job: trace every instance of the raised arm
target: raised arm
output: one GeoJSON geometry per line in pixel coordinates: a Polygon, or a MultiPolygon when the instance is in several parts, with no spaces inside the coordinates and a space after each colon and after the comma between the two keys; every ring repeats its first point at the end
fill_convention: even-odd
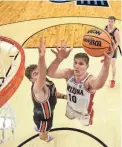
{"type": "Polygon", "coordinates": [[[64,59],[68,57],[72,49],[71,47],[69,50],[67,50],[66,43],[67,42],[61,41],[61,46],[59,49],[58,47],[56,48],[57,52],[53,50],[51,51],[56,55],[56,59],[52,62],[48,68],[48,76],[52,77],[53,78],[63,78],[67,79],[69,75],[71,72],[71,70],[70,69],[66,69],[60,70],[58,68],[60,64],[64,59]]]}
{"type": "Polygon", "coordinates": [[[107,79],[109,73],[109,69],[111,61],[111,59],[114,53],[114,50],[112,46],[110,44],[110,50],[109,54],[105,53],[104,54],[104,60],[102,60],[103,64],[102,68],[99,74],[96,78],[93,77],[89,78],[88,82],[89,88],[93,90],[97,90],[103,87],[107,79]]]}
{"type": "Polygon", "coordinates": [[[48,68],[48,76],[52,78],[63,78],[67,79],[71,71],[72,70],[67,68],[65,69],[59,70],[58,68],[60,64],[63,60],[59,60],[57,57],[50,65],[48,68]]]}
{"type": "Polygon", "coordinates": [[[42,89],[45,83],[47,68],[46,70],[45,57],[45,40],[41,38],[40,41],[39,54],[38,69],[38,74],[37,79],[34,85],[34,88],[36,92],[40,91],[40,89],[42,89]]]}

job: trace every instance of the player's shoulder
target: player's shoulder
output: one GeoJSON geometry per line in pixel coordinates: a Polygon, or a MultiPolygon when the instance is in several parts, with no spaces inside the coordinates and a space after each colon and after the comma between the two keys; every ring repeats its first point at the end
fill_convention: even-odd
{"type": "Polygon", "coordinates": [[[115,27],[114,31],[115,33],[119,33],[119,29],[115,27]]]}
{"type": "Polygon", "coordinates": [[[90,85],[91,82],[92,84],[95,79],[96,81],[96,77],[95,77],[91,74],[89,74],[89,75],[85,82],[85,87],[89,92],[94,93],[97,91],[93,89],[92,89],[90,85]]]}
{"type": "Polygon", "coordinates": [[[46,76],[46,84],[47,82],[46,86],[54,85],[54,82],[48,78],[46,76]]]}
{"type": "Polygon", "coordinates": [[[85,83],[89,85],[90,82],[96,79],[97,78],[92,75],[93,74],[88,74],[88,76],[86,78],[85,83]]]}
{"type": "Polygon", "coordinates": [[[34,94],[44,93],[46,91],[44,90],[45,88],[46,90],[47,86],[45,83],[42,87],[39,86],[37,80],[33,83],[33,90],[34,94]]]}
{"type": "Polygon", "coordinates": [[[92,80],[97,78],[91,74],[89,74],[87,80],[92,80]]]}

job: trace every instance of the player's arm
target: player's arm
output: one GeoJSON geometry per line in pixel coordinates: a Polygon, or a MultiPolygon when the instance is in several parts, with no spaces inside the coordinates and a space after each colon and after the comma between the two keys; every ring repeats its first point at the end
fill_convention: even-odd
{"type": "Polygon", "coordinates": [[[59,99],[67,99],[67,95],[63,94],[59,92],[56,92],[56,97],[59,99]]]}
{"type": "Polygon", "coordinates": [[[119,44],[120,46],[120,34],[118,30],[114,32],[116,33],[114,34],[116,42],[115,47],[116,50],[119,44]]]}
{"type": "Polygon", "coordinates": [[[51,51],[56,55],[56,59],[52,62],[48,68],[48,76],[52,77],[53,78],[63,78],[67,79],[69,75],[70,69],[66,69],[60,70],[58,68],[61,62],[68,57],[72,49],[71,47],[69,50],[67,50],[66,43],[67,42],[61,41],[61,47],[60,48],[56,48],[57,52],[53,50],[51,51]]]}
{"type": "Polygon", "coordinates": [[[58,69],[59,66],[61,62],[61,59],[60,61],[57,57],[50,65],[48,68],[48,69],[47,73],[49,77],[54,78],[63,78],[67,79],[69,76],[71,70],[67,68],[65,69],[61,69],[63,70],[58,69]]]}
{"type": "Polygon", "coordinates": [[[47,73],[48,76],[52,78],[66,78],[66,69],[59,70],[58,68],[60,64],[63,60],[64,59],[59,59],[57,56],[56,59],[52,62],[48,68],[47,73]]]}
{"type": "Polygon", "coordinates": [[[107,79],[109,73],[109,69],[111,61],[112,55],[113,57],[114,50],[112,46],[110,44],[110,50],[109,54],[104,53],[104,58],[103,62],[102,60],[103,64],[102,68],[99,74],[96,78],[94,77],[89,78],[88,82],[89,88],[93,90],[97,90],[103,87],[107,79]]]}
{"type": "Polygon", "coordinates": [[[45,40],[41,38],[40,43],[39,54],[38,69],[38,76],[36,81],[34,85],[34,91],[38,93],[39,91],[40,93],[40,90],[44,87],[46,76],[47,68],[46,70],[45,57],[45,40]]]}
{"type": "Polygon", "coordinates": [[[111,65],[105,65],[105,63],[102,67],[102,68],[98,76],[97,77],[93,77],[89,78],[88,84],[89,84],[90,89],[95,90],[97,90],[103,87],[107,79],[109,71],[109,66],[111,65]]]}

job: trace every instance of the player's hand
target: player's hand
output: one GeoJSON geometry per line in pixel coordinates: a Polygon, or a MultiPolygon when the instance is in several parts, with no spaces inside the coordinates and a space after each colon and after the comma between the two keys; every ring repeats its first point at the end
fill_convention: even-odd
{"type": "Polygon", "coordinates": [[[40,43],[39,52],[40,56],[44,56],[45,54],[46,47],[45,46],[46,41],[45,38],[40,38],[40,43]]]}
{"type": "Polygon", "coordinates": [[[60,47],[56,47],[56,49],[57,51],[52,50],[54,49],[50,50],[57,56],[55,57],[59,59],[62,60],[68,57],[73,48],[72,47],[67,50],[67,42],[63,40],[61,42],[61,46],[60,47]]]}
{"type": "Polygon", "coordinates": [[[113,57],[114,53],[114,48],[115,50],[114,45],[115,45],[113,41],[111,45],[110,43],[109,52],[107,54],[105,51],[104,55],[104,59],[100,62],[103,62],[105,66],[110,65],[112,57],[113,57]]]}

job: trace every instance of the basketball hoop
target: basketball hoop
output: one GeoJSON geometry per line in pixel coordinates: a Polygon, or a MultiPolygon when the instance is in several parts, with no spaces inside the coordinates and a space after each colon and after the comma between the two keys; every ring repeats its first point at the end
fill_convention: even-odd
{"type": "Polygon", "coordinates": [[[2,54],[8,56],[3,58],[8,61],[9,65],[6,69],[6,66],[2,60],[1,65],[2,70],[0,69],[2,73],[3,71],[3,75],[1,74],[0,77],[1,82],[0,83],[0,108],[8,101],[15,92],[21,83],[24,76],[25,66],[24,67],[25,61],[25,56],[23,48],[15,41],[9,38],[2,36],[0,36],[0,54],[2,58],[2,54]]]}

